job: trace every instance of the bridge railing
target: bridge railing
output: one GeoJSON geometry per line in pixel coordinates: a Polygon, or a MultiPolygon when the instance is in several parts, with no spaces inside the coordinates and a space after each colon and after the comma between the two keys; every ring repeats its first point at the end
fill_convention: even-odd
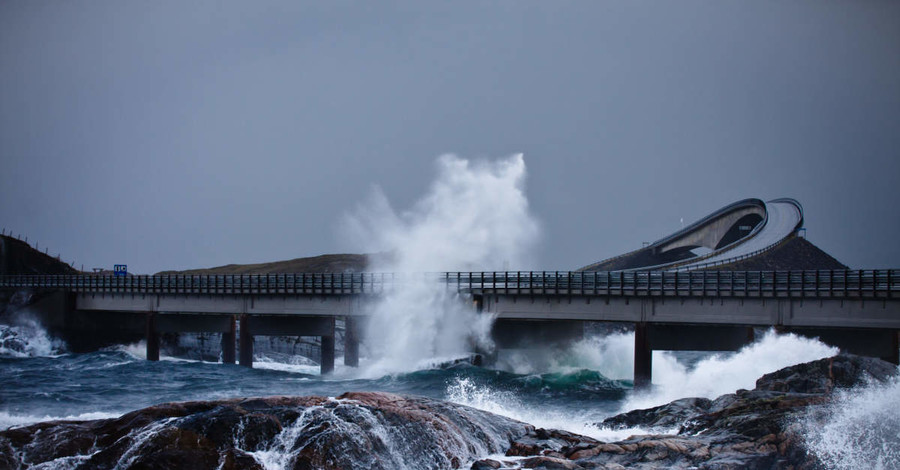
{"type": "Polygon", "coordinates": [[[819,270],[815,271],[691,271],[535,272],[456,272],[407,274],[393,273],[315,273],[236,275],[132,275],[126,276],[90,275],[14,275],[0,276],[0,289],[61,289],[81,293],[184,294],[223,295],[346,295],[379,294],[420,283],[438,284],[449,290],[465,293],[523,295],[637,296],[714,297],[779,297],[894,298],[900,291],[900,278],[898,270],[819,270]]]}

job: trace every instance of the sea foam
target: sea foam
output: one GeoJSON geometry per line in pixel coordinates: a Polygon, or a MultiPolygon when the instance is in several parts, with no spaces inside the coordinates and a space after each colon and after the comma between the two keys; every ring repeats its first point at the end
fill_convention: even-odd
{"type": "MultiPolygon", "coordinates": [[[[769,330],[756,341],[733,353],[710,354],[691,367],[679,362],[674,353],[657,351],[653,355],[653,387],[647,391],[633,391],[623,400],[618,412],[654,407],[685,397],[714,398],[737,390],[754,388],[756,379],[765,374],[793,365],[835,355],[837,350],[816,340],[789,334],[782,335],[769,330]]],[[[447,386],[446,396],[448,400],[548,428],[555,428],[586,435],[602,440],[621,439],[629,435],[647,433],[673,433],[677,429],[609,429],[597,426],[599,422],[614,413],[589,413],[585,410],[542,407],[526,403],[513,392],[498,390],[462,377],[447,386]]],[[[631,380],[633,372],[633,333],[616,333],[603,336],[594,336],[578,342],[565,350],[545,351],[542,366],[548,369],[538,370],[534,363],[527,363],[527,357],[538,355],[533,351],[524,356],[511,355],[517,373],[556,372],[570,373],[575,370],[586,369],[598,371],[608,378],[631,380]]]]}
{"type": "Polygon", "coordinates": [[[20,316],[14,325],[0,324],[0,357],[52,357],[65,352],[65,344],[60,340],[51,337],[43,327],[34,319],[20,316]]]}
{"type": "Polygon", "coordinates": [[[875,383],[846,390],[837,390],[832,402],[819,409],[812,409],[800,424],[808,451],[816,456],[827,468],[837,470],[884,470],[900,468],[900,412],[896,409],[900,399],[900,378],[896,377],[887,383],[875,383]]]}

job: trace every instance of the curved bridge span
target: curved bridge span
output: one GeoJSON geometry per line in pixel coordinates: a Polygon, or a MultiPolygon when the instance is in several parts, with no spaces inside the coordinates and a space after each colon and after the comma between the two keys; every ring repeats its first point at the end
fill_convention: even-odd
{"type": "Polygon", "coordinates": [[[688,270],[712,267],[731,263],[764,253],[796,234],[803,224],[803,209],[798,201],[787,197],[764,202],[758,199],[746,199],[727,205],[692,224],[643,248],[583,267],[579,271],[649,270],[688,270]],[[709,250],[704,255],[697,255],[693,251],[699,249],[709,250]]]}

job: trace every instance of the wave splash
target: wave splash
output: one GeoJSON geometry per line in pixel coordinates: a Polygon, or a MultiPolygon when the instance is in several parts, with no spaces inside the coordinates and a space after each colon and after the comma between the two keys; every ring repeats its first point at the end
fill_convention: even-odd
{"type": "Polygon", "coordinates": [[[828,468],[838,470],[884,470],[900,468],[900,412],[895,408],[900,401],[900,378],[895,378],[884,384],[876,383],[852,389],[836,391],[832,401],[819,410],[813,410],[801,422],[801,432],[809,452],[813,454],[828,468]]]}
{"type": "Polygon", "coordinates": [[[840,351],[817,340],[791,334],[779,334],[770,329],[759,339],[734,353],[718,353],[699,361],[691,368],[679,362],[674,354],[669,352],[653,352],[653,388],[645,393],[635,393],[623,404],[623,411],[659,406],[684,397],[701,397],[713,399],[721,395],[734,392],[739,389],[753,389],[757,379],[763,375],[794,365],[836,355],[840,351]]]}
{"type": "Polygon", "coordinates": [[[349,234],[364,251],[386,253],[381,262],[369,269],[399,274],[404,287],[390,292],[369,307],[370,318],[363,343],[371,358],[364,372],[370,377],[415,370],[415,361],[425,358],[462,356],[469,352],[473,343],[490,348],[489,333],[492,320],[488,315],[479,315],[454,292],[430,276],[413,273],[441,271],[468,271],[503,270],[510,265],[523,266],[529,249],[537,239],[539,230],[524,193],[525,166],[522,154],[493,162],[474,162],[451,155],[440,156],[437,163],[438,174],[425,196],[409,210],[398,212],[393,209],[382,191],[376,187],[368,202],[344,219],[344,233],[349,234]]]}
{"type": "MultiPolygon", "coordinates": [[[[597,423],[614,414],[662,405],[681,398],[692,397],[714,398],[741,389],[753,389],[759,376],[793,365],[836,355],[838,350],[818,341],[791,334],[780,335],[771,330],[736,353],[705,354],[691,366],[680,361],[678,353],[655,351],[653,359],[653,388],[647,392],[633,391],[613,402],[618,408],[599,409],[592,406],[593,413],[567,406],[556,410],[548,406],[525,402],[528,390],[510,390],[464,378],[457,379],[448,385],[446,395],[448,400],[548,428],[555,428],[586,435],[602,440],[610,440],[650,432],[643,429],[614,430],[598,427],[597,423]]],[[[626,384],[622,388],[627,391],[633,372],[634,333],[615,333],[583,339],[565,350],[543,351],[542,362],[533,362],[528,359],[539,354],[535,351],[514,353],[507,355],[505,365],[516,373],[535,374],[538,366],[550,371],[542,375],[542,389],[546,391],[554,375],[563,374],[575,381],[584,376],[583,370],[596,371],[607,381],[626,384]]],[[[658,433],[673,430],[652,430],[658,433]]]]}
{"type": "Polygon", "coordinates": [[[0,357],[13,357],[17,358],[36,357],[50,357],[65,353],[65,343],[60,340],[51,337],[43,327],[35,320],[28,318],[19,318],[15,325],[0,324],[0,357]]]}

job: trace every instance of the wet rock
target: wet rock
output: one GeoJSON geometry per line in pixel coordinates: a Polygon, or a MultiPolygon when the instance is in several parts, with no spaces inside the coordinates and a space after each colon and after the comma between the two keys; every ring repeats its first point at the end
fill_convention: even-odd
{"type": "Polygon", "coordinates": [[[841,354],[833,357],[790,367],[762,376],[756,383],[756,391],[766,390],[782,392],[822,394],[831,392],[834,387],[847,388],[871,380],[882,382],[897,374],[897,366],[879,359],[848,354],[841,354]]]}
{"type": "Polygon", "coordinates": [[[470,470],[492,470],[501,468],[502,464],[496,460],[488,459],[484,459],[476,461],[472,465],[470,470]]]}
{"type": "Polygon", "coordinates": [[[543,457],[534,457],[523,460],[522,464],[523,468],[543,470],[571,470],[580,469],[584,468],[570,460],[559,458],[541,456],[543,457]]]}
{"type": "Polygon", "coordinates": [[[640,427],[659,428],[680,426],[675,435],[653,435],[633,436],[625,440],[607,443],[549,430],[537,429],[512,442],[508,455],[533,456],[522,463],[525,468],[614,468],[642,469],[671,468],[719,470],[740,469],[820,469],[822,465],[804,449],[797,427],[798,418],[807,414],[809,409],[828,402],[834,389],[887,380],[898,373],[895,365],[875,359],[843,354],[838,356],[787,368],[761,377],[754,390],[742,390],[710,400],[699,398],[680,399],[665,405],[645,410],[636,410],[606,419],[601,425],[616,428],[640,427]],[[561,461],[575,465],[567,467],[561,461]]]}
{"type": "Polygon", "coordinates": [[[679,426],[689,418],[707,411],[712,405],[712,401],[704,398],[683,398],[661,406],[649,409],[635,410],[609,418],[600,423],[601,426],[616,429],[620,429],[636,427],[651,428],[670,428],[679,426]]]}
{"type": "Polygon", "coordinates": [[[425,398],[379,393],[349,393],[335,399],[320,397],[277,397],[163,404],[130,413],[115,419],[79,422],[52,422],[0,431],[0,465],[4,468],[17,469],[43,463],[51,467],[67,462],[66,468],[97,468],[150,469],[177,468],[210,469],[265,468],[261,459],[273,459],[292,469],[413,468],[456,468],[480,456],[505,451],[510,442],[534,429],[526,424],[463,406],[425,398]]]}

